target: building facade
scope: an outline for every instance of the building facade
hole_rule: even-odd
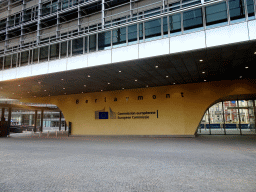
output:
[[[0,78],[1,96],[18,99],[28,102],[55,104],[61,109],[67,121],[72,123],[72,133],[79,135],[177,135],[192,136],[196,133],[205,112],[216,101],[221,98],[231,100],[231,96],[244,100],[250,95],[251,100],[255,94],[255,78],[253,74],[256,52],[256,25],[255,16],[256,4],[255,0],[111,0],[13,0],[11,1],[1,1],[0,10]],[[235,116],[228,115],[224,119],[235,121],[236,113],[232,112]]]

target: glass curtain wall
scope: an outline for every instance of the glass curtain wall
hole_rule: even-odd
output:
[[[209,108],[204,115],[202,119],[198,128],[197,134],[256,134],[255,125],[255,100],[235,100],[233,101],[226,101],[217,103]]]

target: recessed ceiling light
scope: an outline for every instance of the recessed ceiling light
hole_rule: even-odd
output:
[[[41,84],[41,82],[38,82],[38,84]]]
[[[19,84],[18,86],[20,86]]]
[[[137,79],[134,80],[137,81]]]
[[[64,87],[63,89],[65,89]]]
[[[90,75],[87,76],[90,77]]]
[[[35,95],[34,97],[36,97]]]
[[[241,78],[242,78],[242,76],[238,77]]]
[[[64,94],[66,94],[65,92]]]
[[[201,59],[198,61],[203,62],[203,60]]]
[[[83,86],[86,87],[86,85]]]
[[[60,79],[63,81],[65,79]]]
[[[48,96],[50,96],[49,94]]]
[[[155,68],[158,68],[158,66],[155,66]]]
[[[103,91],[102,89],[101,91]]]
[[[206,81],[205,79],[204,81]]]
[[[248,69],[250,67],[247,66],[244,68]]]
[[[123,87],[122,89],[124,89]]]
[[[148,87],[148,85],[145,86]]]
[[[20,98],[22,98],[21,96]]]
[[[82,93],[84,93],[83,91]]]
[[[167,79],[169,76],[166,76]]]
[[[46,91],[45,89],[44,91]]]
[[[110,84],[109,82],[108,84]]]
[[[118,72],[121,73],[121,71]]]
[[[202,73],[203,74],[205,74],[204,70]]]
[[[174,85],[176,84],[174,83],[173,83]]]
[[[12,94],[14,94],[13,92]]]
[[[31,92],[26,92],[29,93]]]
[[[256,55],[256,52],[253,53]]]

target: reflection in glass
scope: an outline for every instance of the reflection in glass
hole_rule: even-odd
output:
[[[96,34],[94,35],[89,36],[89,52],[93,52],[96,51]]]
[[[26,52],[22,52],[21,55],[21,65],[20,66],[28,65],[29,51],[24,51]]]
[[[112,32],[112,38],[113,46],[116,45],[125,44],[126,42],[126,27],[124,27],[122,28],[114,29]]]
[[[72,56],[79,55],[79,54],[83,54],[83,38],[78,38],[80,39],[74,39],[72,42]]]
[[[201,27],[203,26],[202,11],[200,7],[199,9],[195,9],[190,11],[187,11],[183,13],[183,24],[184,30],[187,30],[195,28]]]
[[[244,0],[229,0],[230,17],[231,20],[242,19],[240,18],[245,18],[244,2]]]
[[[59,57],[59,44],[53,44],[55,45],[50,45],[50,60],[58,59]]]
[[[145,22],[145,39],[153,37],[161,36],[161,19],[156,19],[154,20],[153,20]]]
[[[12,68],[15,68],[17,63],[17,54],[13,54],[15,55],[12,55]]]
[[[108,32],[99,33],[98,36],[98,50],[103,50],[109,48],[110,48],[111,44],[111,31],[106,31]]]
[[[163,35],[167,35],[168,33],[168,26],[167,17],[164,17],[163,20]]]
[[[9,55],[5,57],[4,69],[8,69],[11,68],[11,55]]]
[[[227,15],[226,2],[224,2],[222,3],[216,4],[211,6],[207,6],[206,9],[206,23],[207,27],[209,25],[219,24],[220,23],[227,22]]]
[[[253,0],[247,0],[247,7],[248,15],[249,17],[254,16],[254,4]]]
[[[128,26],[128,40],[129,44],[131,42],[137,41],[137,24],[133,24],[135,25]]]
[[[41,47],[40,50],[40,62],[47,61],[48,61],[48,46],[44,47]]]
[[[175,14],[177,15],[173,15],[169,16],[170,32],[171,33],[180,32],[181,30],[181,14]]]
[[[67,57],[67,42],[62,42],[61,45],[61,52],[60,55],[61,53],[60,57],[62,58]]]
[[[34,49],[33,52],[33,63],[38,63],[38,49]]]
[[[3,57],[0,57],[0,72],[3,68]]]

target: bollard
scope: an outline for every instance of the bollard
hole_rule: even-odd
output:
[[[56,138],[57,136],[57,130],[56,132]]]

